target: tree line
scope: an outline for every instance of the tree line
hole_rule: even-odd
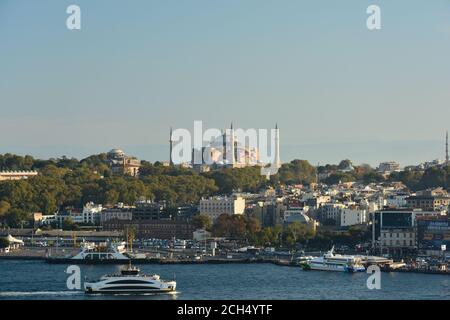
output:
[[[0,171],[11,170],[37,170],[40,175],[24,180],[0,182],[0,223],[16,226],[29,219],[31,212],[41,212],[45,214],[52,214],[63,207],[73,207],[80,208],[88,202],[106,205],[114,205],[119,202],[131,205],[141,198],[151,199],[155,201],[165,201],[168,207],[173,207],[179,204],[195,204],[203,197],[221,194],[226,195],[235,191],[248,192],[257,192],[264,188],[290,184],[309,184],[317,181],[318,174],[326,172],[332,173],[323,181],[328,184],[334,184],[339,182],[360,181],[368,183],[385,181],[387,180],[368,165],[354,166],[350,160],[344,160],[340,164],[315,167],[305,160],[296,160],[283,164],[276,175],[271,176],[269,180],[260,175],[260,167],[232,168],[223,168],[204,173],[199,173],[191,169],[178,166],[165,166],[159,162],[152,163],[145,161],[141,162],[140,174],[138,178],[122,174],[113,174],[107,162],[107,155],[103,153],[80,160],[64,157],[45,160],[35,159],[30,156],[21,156],[10,154],[0,154]],[[415,190],[439,186],[449,188],[450,168],[432,168],[425,171],[405,171],[392,174],[387,181],[401,181],[410,189]]]
[[[81,160],[64,157],[45,160],[35,159],[30,156],[21,156],[10,154],[0,155],[0,171],[13,170],[37,170],[40,174],[25,180],[5,181],[0,182],[0,223],[16,227],[30,219],[31,212],[41,212],[45,214],[54,214],[57,210],[67,207],[80,208],[88,202],[106,205],[114,205],[120,202],[131,205],[141,198],[164,201],[168,207],[173,207],[179,204],[195,204],[203,197],[221,194],[230,194],[235,191],[248,192],[256,192],[263,188],[289,182],[310,183],[314,178],[315,168],[305,161],[297,160],[283,166],[280,170],[280,174],[268,181],[265,177],[261,176],[259,167],[235,168],[225,168],[203,173],[199,173],[191,169],[178,166],[165,166],[159,162],[152,163],[145,161],[141,162],[139,178],[132,177],[125,174],[113,174],[107,162],[107,154],[93,155]]]
[[[197,228],[202,228],[211,231],[212,235],[216,237],[224,237],[231,239],[239,240],[255,246],[276,247],[286,247],[292,249],[300,247],[310,250],[328,250],[334,245],[345,245],[353,247],[357,244],[363,243],[369,241],[371,236],[370,230],[351,227],[347,230],[338,232],[325,229],[316,231],[312,226],[296,222],[291,223],[285,226],[279,225],[262,228],[259,220],[251,216],[239,215],[230,215],[224,214],[219,216],[213,224],[211,220],[207,215],[199,214],[193,217],[193,222]]]

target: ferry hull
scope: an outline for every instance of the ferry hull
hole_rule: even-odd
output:
[[[335,265],[323,264],[309,263],[306,268],[303,269],[308,270],[328,271],[343,272],[352,273],[359,272],[364,272],[365,268],[362,266],[355,266]]]
[[[95,265],[96,264],[116,264],[120,265],[120,264],[124,265],[129,263],[130,259],[115,259],[93,260],[89,259],[81,260],[83,259],[63,258],[46,258],[46,262],[50,264],[87,264],[87,265],[91,264]]]
[[[133,276],[129,277],[123,277],[115,279],[114,278],[110,278],[106,280],[98,282],[86,282],[84,286],[86,294],[133,294],[156,293],[165,293],[174,292],[176,289],[176,281],[162,282],[158,280],[156,283],[150,284],[132,284],[136,281],[137,277]],[[118,280],[123,283],[119,285],[107,282],[116,281]]]
[[[334,267],[325,265],[321,266],[317,265],[310,265],[305,269],[308,270],[328,271],[343,272],[352,273],[359,272],[363,272],[366,270],[362,267],[348,267],[344,266]]]
[[[121,290],[113,289],[113,288],[105,290],[89,289],[88,288],[84,290],[86,294],[138,294],[159,293],[168,293],[173,292],[176,290],[174,289],[139,289],[125,290]]]

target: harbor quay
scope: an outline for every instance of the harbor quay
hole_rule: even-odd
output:
[[[130,263],[134,265],[151,264],[169,265],[174,264],[254,264],[265,263],[288,267],[295,267],[310,270],[304,266],[312,257],[320,257],[327,254],[320,251],[308,252],[271,251],[272,249],[245,247],[234,250],[223,251],[219,250],[213,254],[208,250],[200,250],[188,248],[173,248],[159,249],[148,247],[141,247],[132,251],[124,249],[116,252],[122,254],[124,258],[89,258],[85,256],[80,259],[80,253],[81,248],[65,247],[52,247],[24,246],[17,250],[7,253],[0,253],[0,260],[36,260],[52,264],[77,264],[98,265],[107,264],[126,265]],[[450,275],[450,269],[420,265],[412,261],[406,263],[402,261],[398,262],[388,258],[377,256],[363,255],[353,252],[348,256],[354,256],[361,260],[361,264],[366,268],[373,265],[379,266],[381,272],[405,272]],[[94,250],[99,253],[106,252],[100,245],[96,245]]]

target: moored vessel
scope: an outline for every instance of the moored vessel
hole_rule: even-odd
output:
[[[334,247],[321,257],[317,257],[309,260],[303,266],[303,270],[315,270],[328,271],[353,272],[361,272],[365,271],[365,267],[361,264],[361,259],[357,257],[349,255],[334,254]]]
[[[130,258],[126,255],[125,242],[117,243],[108,242],[106,243],[97,245],[92,243],[83,242],[81,246],[81,250],[77,254],[73,256],[53,257],[47,257],[46,261],[50,263],[79,263],[83,264],[110,263],[126,263],[130,261]]]

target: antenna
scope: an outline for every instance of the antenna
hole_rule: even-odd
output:
[[[449,166],[450,165],[449,148],[449,140],[448,131],[446,131],[446,166]]]
[[[172,140],[173,130],[171,126],[170,128],[169,145],[169,163],[172,167],[173,163],[172,153],[173,149],[173,138]]]

